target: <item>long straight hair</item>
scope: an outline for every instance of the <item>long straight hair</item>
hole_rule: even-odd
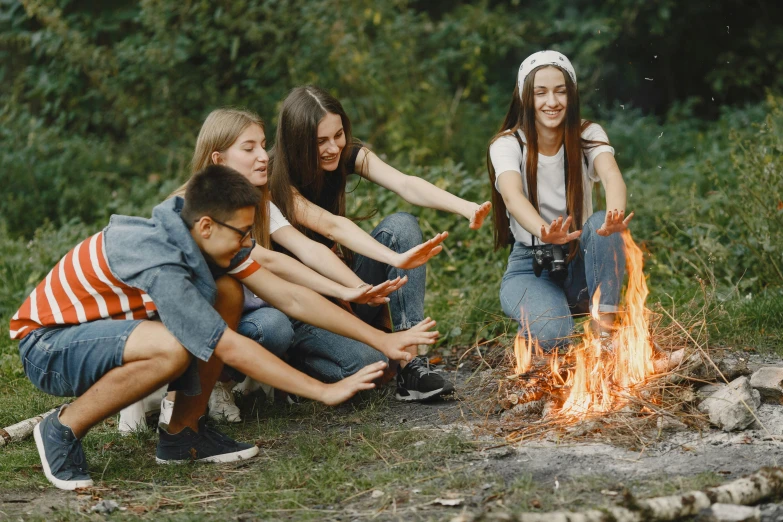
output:
[[[567,104],[564,122],[564,136],[566,172],[565,181],[567,214],[574,216],[569,230],[574,231],[582,228],[584,205],[583,167],[582,161],[584,149],[593,147],[600,143],[581,139],[581,133],[593,122],[581,120],[579,97],[577,86],[566,71],[558,67],[563,72],[566,88]],[[553,65],[542,65],[532,71],[524,81],[522,96],[515,85],[509,109],[499,130],[490,142],[490,146],[501,136],[512,136],[521,129],[526,139],[527,153],[525,165],[525,172],[529,201],[540,214],[537,183],[538,149],[538,138],[535,122],[534,91],[533,87],[536,71],[546,67],[557,67]],[[509,242],[510,225],[506,207],[501,194],[495,189],[496,173],[487,150],[487,162],[489,178],[492,188],[495,250],[505,247]],[[578,253],[578,240],[570,242],[569,261]]]
[[[208,115],[201,128],[199,133],[191,162],[191,178],[169,196],[184,196],[188,183],[194,174],[213,163],[212,152],[224,153],[239,137],[243,131],[252,125],[258,125],[263,131],[265,127],[263,121],[258,114],[247,110],[231,108],[220,108],[213,111]],[[270,192],[268,183],[258,188],[261,196],[256,206],[252,235],[256,242],[266,248],[270,248],[269,219],[269,212]]]
[[[296,218],[294,197],[296,192],[315,204],[336,215],[345,216],[345,188],[347,176],[346,163],[351,156],[353,140],[350,120],[340,102],[333,96],[317,86],[307,85],[294,88],[282,103],[279,113],[275,144],[270,160],[270,189],[274,201],[288,221],[304,233],[312,237],[312,233],[301,226]],[[318,125],[328,113],[337,114],[341,119],[346,145],[342,150],[336,172],[323,172],[320,167],[320,159],[318,141]]]

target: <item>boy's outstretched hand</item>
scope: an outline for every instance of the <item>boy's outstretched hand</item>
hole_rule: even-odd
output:
[[[622,232],[628,229],[628,225],[634,215],[633,211],[625,218],[625,210],[615,210],[613,211],[607,211],[606,214],[605,221],[602,225],[596,232],[597,234],[605,237],[617,232]]]
[[[403,331],[384,335],[383,339],[374,347],[380,351],[391,360],[403,361],[408,361],[413,357],[410,353],[405,351],[406,348],[423,344],[434,344],[437,340],[439,336],[439,331],[429,331],[436,326],[436,322],[428,317],[410,329]]]
[[[478,230],[482,225],[484,220],[489,214],[491,210],[491,202],[485,202],[480,205],[476,205],[476,208],[473,212],[472,216],[469,218],[470,220],[469,228],[473,230]]]
[[[431,258],[439,253],[443,249],[441,244],[448,236],[448,232],[443,232],[438,234],[433,238],[402,253],[395,254],[395,257],[390,264],[401,269],[413,269],[426,263]]]
[[[318,399],[323,403],[329,405],[336,405],[341,403],[355,395],[358,391],[373,389],[375,385],[374,381],[382,376],[383,372],[387,365],[385,362],[376,362],[363,368],[354,374],[335,383],[325,385],[325,393]]]

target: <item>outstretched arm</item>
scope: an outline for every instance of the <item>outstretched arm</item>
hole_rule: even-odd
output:
[[[522,181],[520,174],[514,171],[504,171],[497,179],[498,188],[508,211],[521,226],[535,237],[546,243],[555,244],[564,244],[577,238],[581,235],[581,231],[568,232],[572,217],[568,216],[565,220],[561,217],[548,224],[524,195]]]
[[[428,319],[408,330],[391,334],[387,334],[370,326],[351,314],[311,290],[283,280],[262,267],[241,281],[257,295],[287,315],[310,324],[359,341],[371,346],[393,360],[409,360],[410,354],[404,351],[408,347],[420,344],[434,344],[438,336],[438,331],[428,331],[435,326],[435,322]]]
[[[441,244],[448,236],[448,232],[442,232],[431,239],[403,253],[397,253],[377,241],[349,219],[332,214],[297,194],[295,198],[295,210],[298,221],[304,226],[324,236],[345,246],[355,252],[383,263],[403,269],[411,269],[420,266],[442,250]]]
[[[342,293],[350,295],[357,294],[356,298],[350,299],[343,296],[342,299],[360,304],[379,305],[389,301],[386,296],[402,287],[407,281],[407,277],[399,278],[384,282],[374,287],[366,283],[353,272],[333,251],[321,243],[312,240],[303,234],[293,226],[288,225],[277,229],[271,236],[273,241],[286,249],[299,259],[307,267],[350,291]],[[312,288],[306,281],[301,283],[284,277],[284,279]],[[363,288],[366,292],[359,295],[358,292]]]
[[[491,202],[485,202],[480,205],[463,199],[437,187],[431,183],[419,177],[407,175],[384,162],[375,154],[366,148],[362,148],[356,160],[356,171],[365,178],[396,193],[406,201],[414,205],[445,211],[463,216],[469,221],[471,229],[479,229],[491,210]]]
[[[626,186],[619,168],[613,155],[609,152],[602,152],[594,159],[594,167],[603,185],[606,196],[606,204],[607,212],[606,219],[601,228],[596,231],[599,235],[606,236],[616,232],[621,232],[627,229],[630,221],[633,217],[633,212],[625,216],[627,200],[626,195]]]

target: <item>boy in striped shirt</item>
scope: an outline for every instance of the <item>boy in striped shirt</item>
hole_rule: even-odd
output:
[[[310,291],[274,277],[249,257],[254,243],[250,236],[259,193],[243,176],[232,169],[217,165],[205,168],[190,181],[185,198],[173,198],[155,207],[151,219],[114,215],[105,230],[88,238],[66,254],[31,294],[11,320],[11,337],[20,340],[20,354],[27,377],[41,390],[52,395],[79,397],[47,417],[35,428],[34,435],[46,477],[58,488],[71,490],[92,485],[80,441],[92,426],[164,385],[180,392],[168,429],[161,429],[156,458],[160,464],[185,461],[222,462],[250,458],[258,453],[257,447],[230,439],[204,422],[207,400],[224,362],[273,387],[330,404],[338,404],[363,389],[371,389],[386,364],[378,362],[337,383],[324,384],[298,372],[251,340],[234,332],[242,312],[243,285],[290,316],[365,342],[397,360],[406,346],[433,342],[438,332],[429,332],[432,322],[398,334],[383,334]]]

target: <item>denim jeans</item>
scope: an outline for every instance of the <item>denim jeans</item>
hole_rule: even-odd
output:
[[[579,240],[580,251],[567,266],[568,273],[564,280],[551,279],[546,270],[537,278],[533,271],[533,249],[517,242],[510,253],[507,269],[501,282],[500,297],[503,312],[519,322],[520,332],[527,335],[526,326],[520,322],[521,314],[529,325],[530,333],[545,351],[567,345],[574,328],[573,314],[587,314],[592,307],[591,298],[600,285],[599,312],[614,312],[618,310],[621,288],[625,271],[625,254],[620,234],[603,237],[596,233],[605,220],[605,211],[599,211],[590,216],[585,225]]]
[[[379,361],[389,361],[383,354],[365,344],[293,319],[294,335],[291,353],[296,365],[312,376],[327,382],[335,382],[351,375],[367,365]],[[409,280],[403,287],[390,295],[389,307],[393,329],[399,331],[408,329],[424,319],[424,296],[426,280],[426,267],[422,266],[411,270],[402,270],[361,255],[356,255],[351,269],[365,282],[374,285],[390,279],[407,275]],[[395,213],[385,218],[372,232],[371,236],[385,246],[398,253],[404,252],[422,243],[422,234],[416,218],[408,213]],[[388,309],[384,306],[351,305],[355,313],[361,320],[371,323],[379,313],[383,313]]]
[[[237,328],[238,333],[255,341],[276,356],[283,358],[291,345],[294,336],[294,332],[290,321],[284,313],[270,306],[265,306],[245,313],[242,317]],[[233,381],[240,382],[245,379],[246,375],[231,366],[225,366],[224,371]]]
[[[127,339],[142,320],[99,320],[71,326],[38,328],[22,339],[19,345],[20,355],[25,373],[32,383],[40,390],[50,395],[68,397],[81,396],[109,371],[123,364],[123,354]]]

